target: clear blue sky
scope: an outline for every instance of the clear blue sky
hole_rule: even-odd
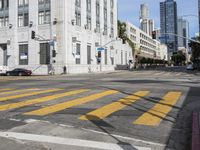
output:
[[[160,27],[160,13],[159,2],[160,2],[165,0],[118,0],[118,7],[119,13],[118,11],[119,19],[123,21],[128,21],[132,23],[137,26],[139,26],[139,18],[140,4],[145,3],[148,5],[150,13],[150,18],[154,20],[155,20],[155,27]],[[190,14],[194,15],[198,15],[198,0],[176,0],[177,4],[178,14],[178,16],[181,16]],[[190,27],[190,36],[193,37],[198,31],[198,18],[196,17],[184,17],[184,19],[188,20]]]

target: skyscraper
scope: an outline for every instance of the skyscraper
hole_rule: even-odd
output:
[[[163,2],[160,2],[160,17],[161,35],[162,37],[166,37],[161,40],[161,42],[166,44],[168,46],[168,50],[169,54],[173,54],[172,53],[177,51],[177,48],[178,40],[177,36],[172,35],[168,35],[166,36],[167,33],[172,34],[177,34],[177,3],[173,0],[167,0]]]
[[[152,32],[154,29],[154,21],[151,19],[149,19],[149,10],[147,5],[145,4],[141,4],[140,9],[140,29],[149,35],[152,36]]]
[[[140,19],[142,20],[150,18],[149,17],[149,10],[147,4],[141,4],[140,9]]]
[[[199,22],[199,34],[200,32],[200,0],[198,0],[198,10]]]
[[[178,35],[184,37],[188,38],[188,31],[189,33],[188,29],[189,31],[188,24],[187,20],[180,18],[178,20],[177,26],[178,24]],[[179,37],[178,40],[178,47],[183,47],[187,48],[188,47],[187,40],[188,39],[182,38]]]

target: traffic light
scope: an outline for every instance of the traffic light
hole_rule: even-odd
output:
[[[35,32],[36,31],[32,31],[31,34],[31,39],[35,39],[35,35],[36,37]]]
[[[56,53],[57,55],[56,51],[57,50],[52,50],[52,57],[56,57]]]
[[[156,39],[156,31],[152,31],[152,38],[155,39]]]
[[[96,57],[101,58],[101,51],[98,51],[98,56]]]
[[[98,51],[97,56],[97,63],[100,64],[101,62],[101,51]]]

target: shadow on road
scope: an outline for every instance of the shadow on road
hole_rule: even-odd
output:
[[[124,150],[138,150],[138,149],[134,147],[130,144],[126,142],[121,141],[121,140],[113,135],[105,129],[104,125],[112,127],[112,125],[111,125],[97,117],[98,116],[86,115],[86,118],[97,127],[109,136],[117,141],[117,145],[123,149]],[[103,127],[102,125],[103,123]]]
[[[125,102],[119,102],[122,103],[124,105],[126,105],[134,109],[144,113],[149,113],[151,115],[161,119],[167,121],[174,123],[175,122],[171,120],[166,118],[166,116],[164,119],[161,115],[164,114],[163,112],[155,110],[153,110],[155,113],[148,112],[148,111],[150,108],[143,106],[145,105],[140,105],[136,103],[135,102],[133,106],[132,104],[134,103],[132,103],[133,99],[128,98],[124,98],[124,96],[122,99],[126,100],[126,104]],[[110,90],[114,90],[118,91],[123,94],[125,94],[129,96],[135,96],[146,101],[151,102],[155,104],[158,104],[171,107],[174,109],[176,109],[180,110],[182,108],[180,107],[179,107],[165,103],[161,102],[162,98],[158,97],[151,98],[143,97],[142,97],[138,95],[136,95],[132,93],[124,92],[124,91],[112,88],[105,87],[103,87],[108,89]],[[167,117],[168,117],[175,119],[177,118],[173,116],[172,116],[168,114],[167,113]],[[160,115],[157,115],[157,113],[160,114]],[[93,117],[95,117],[94,115]]]

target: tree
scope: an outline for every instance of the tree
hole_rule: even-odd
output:
[[[200,63],[200,44],[196,42],[192,41],[190,41],[189,46],[190,48],[191,46],[192,54],[191,61],[195,64],[199,65]],[[195,37],[197,38],[192,38],[195,40],[200,41],[200,37]]]
[[[173,54],[171,59],[173,59],[171,60],[175,63],[174,64],[178,65],[183,64],[186,60],[186,59],[185,55],[180,52],[179,53]]]
[[[126,33],[127,29],[126,31],[126,23],[122,22],[118,20],[118,37],[121,38],[124,44],[127,42],[132,49],[133,56],[134,58],[135,50],[135,45],[128,37]]]

